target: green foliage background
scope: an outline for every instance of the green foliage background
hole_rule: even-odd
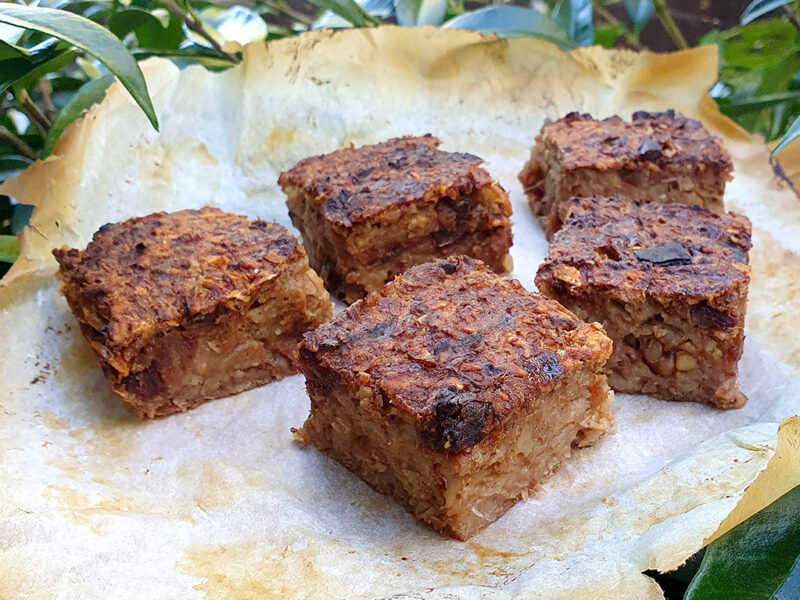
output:
[[[593,44],[640,49],[649,47],[643,33],[656,22],[676,49],[689,46],[666,0],[519,0],[504,2],[485,0],[239,0],[211,2],[196,0],[20,0],[0,5],[0,181],[15,175],[36,159],[48,156],[66,127],[102,97],[115,76],[130,90],[156,127],[157,122],[135,61],[152,56],[167,57],[180,65],[199,64],[216,71],[233,67],[241,58],[225,40],[243,43],[291,36],[309,29],[376,26],[385,23],[472,29],[507,37],[533,36],[548,40],[566,49]],[[699,40],[700,44],[718,44],[720,55],[719,83],[711,90],[722,111],[749,131],[763,135],[767,142],[800,134],[800,121],[794,121],[800,111],[800,0],[756,0],[747,7],[738,26],[723,30],[712,30]],[[0,195],[0,276],[19,254],[15,234],[25,225],[31,210]]]

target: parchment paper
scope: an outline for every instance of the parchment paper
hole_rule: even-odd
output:
[[[119,85],[63,137],[52,156],[3,186],[2,191],[37,207],[23,238],[23,255],[0,285],[0,598],[12,599],[468,598],[662,598],[659,587],[642,571],[674,569],[706,542],[800,482],[800,419],[785,421],[776,455],[779,422],[800,412],[800,357],[795,314],[800,296],[800,202],[769,166],[765,146],[720,115],[706,92],[716,78],[716,49],[704,48],[663,56],[588,48],[567,54],[536,40],[499,41],[470,32],[390,28],[317,33],[245,48],[243,65],[220,75],[150,59],[143,66],[162,127],[157,134]],[[746,213],[754,223],[753,273],[740,385],[751,401],[741,410],[723,412],[700,405],[662,402],[638,396],[617,395],[618,433],[578,453],[533,497],[465,544],[439,537],[331,460],[294,444],[289,428],[302,424],[309,408],[301,375],[163,420],[144,422],[126,412],[111,392],[57,289],[50,249],[65,244],[83,248],[99,225],[154,211],[210,205],[291,225],[276,181],[279,171],[308,155],[405,134],[435,133],[448,149],[477,153],[510,193],[514,205],[514,275],[529,289],[547,246],[515,180],[543,119],[579,109],[600,117],[668,107],[700,119],[726,142],[737,172],[725,195],[728,207]]]

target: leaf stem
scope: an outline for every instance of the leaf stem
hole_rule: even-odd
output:
[[[34,161],[37,157],[35,151],[21,139],[6,128],[0,125],[0,143],[4,142],[11,146],[22,155]]]
[[[42,131],[46,135],[52,125],[51,121],[48,118],[38,107],[34,102],[26,90],[23,88],[18,93],[16,97],[23,111]]]
[[[597,0],[592,0],[592,4],[595,11],[600,17],[612,26],[622,25],[624,28],[623,36],[628,44],[638,50],[645,49],[639,41],[630,31],[626,25],[625,25],[611,13]]]
[[[188,13],[181,10],[174,0],[162,0],[167,9],[183,21],[187,28],[203,38],[220,54],[229,58],[235,62],[239,62],[236,56],[224,51],[221,46],[206,30],[202,22],[192,13]]]
[[[283,0],[277,0],[273,2],[267,2],[267,4],[276,10],[282,12],[293,19],[304,24],[309,25],[313,24],[313,19],[302,13],[293,9],[288,3]]]
[[[685,38],[672,17],[666,2],[666,0],[653,0],[654,9],[665,29],[677,46],[681,49],[688,49],[689,46]]]
[[[792,24],[800,31],[800,17],[799,19],[795,7],[792,5],[782,7],[785,13]]]
[[[57,113],[57,110],[53,103],[51,94],[52,88],[49,82],[45,78],[41,78],[38,83],[37,87],[42,97],[42,103],[44,106],[44,113],[52,123]]]

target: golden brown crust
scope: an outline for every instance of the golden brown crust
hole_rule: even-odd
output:
[[[347,148],[325,155],[307,158],[279,176],[279,184],[284,188],[292,186],[302,190],[334,227],[349,228],[355,224],[371,220],[391,207],[412,203],[425,197],[456,197],[470,195],[476,190],[491,186],[494,182],[488,172],[480,166],[483,160],[471,154],[439,151],[440,140],[430,135],[420,137],[401,137],[356,149]]]
[[[554,144],[565,169],[590,168],[601,170],[646,168],[658,170],[681,164],[703,165],[729,171],[733,168],[731,159],[720,140],[708,133],[701,123],[670,110],[662,113],[637,112],[633,114],[632,121],[624,121],[618,115],[599,121],[587,114],[571,113],[556,121],[546,121],[537,139],[539,143]]]
[[[517,281],[498,277],[481,262],[462,256],[415,266],[377,292],[373,292],[306,337],[300,349],[301,369],[307,376],[324,377],[334,381],[343,376],[379,391],[387,410],[391,408],[417,424],[424,443],[436,451],[459,452],[477,444],[514,411],[527,408],[545,392],[562,383],[571,371],[586,364],[603,365],[611,352],[611,342],[598,325],[586,325],[559,304],[543,296],[526,291]]]
[[[540,267],[536,277],[537,287],[545,285],[558,294],[559,288],[574,297],[589,297],[599,293],[625,303],[643,302],[647,296],[660,301],[681,300],[697,306],[697,318],[704,322],[730,323],[746,296],[750,275],[747,253],[751,247],[751,225],[746,217],[734,213],[718,214],[699,207],[621,201],[607,198],[586,198],[573,201],[565,224],[554,238],[547,258]]]
[[[122,368],[141,341],[160,330],[225,310],[244,311],[261,287],[280,273],[287,262],[305,253],[294,237],[283,226],[206,207],[199,210],[186,210],[173,213],[157,213],[101,227],[84,251],[67,248],[55,249],[53,253],[60,265],[59,278],[64,284],[63,290],[82,325],[91,328],[99,335],[108,361]]]

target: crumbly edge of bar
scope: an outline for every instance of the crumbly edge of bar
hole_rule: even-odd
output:
[[[255,293],[253,303],[241,311],[222,309],[203,318],[189,319],[183,323],[159,330],[139,341],[136,351],[120,371],[118,362],[110,363],[102,335],[78,319],[82,332],[95,351],[108,381],[116,393],[143,418],[153,418],[188,410],[208,400],[231,395],[259,386],[297,371],[296,353],[303,334],[331,317],[330,299],[319,278],[309,267],[305,256],[299,255],[277,277],[267,282]],[[69,293],[66,298],[72,307],[74,297]],[[201,375],[196,371],[201,367],[206,371]]]
[[[519,178],[523,185],[532,211],[539,217],[548,239],[560,228],[566,218],[572,198],[598,196],[615,197],[625,201],[646,201],[668,204],[698,205],[718,213],[724,212],[723,194],[731,170],[702,164],[682,163],[662,169],[648,168],[644,165],[639,169],[618,169],[600,170],[588,168],[566,169],[559,162],[557,149],[548,144],[537,144],[532,151],[531,158],[520,173]]]
[[[557,300],[583,320],[600,322],[614,342],[614,351],[606,366],[610,385],[616,392],[648,395],[666,400],[699,402],[723,409],[740,408],[748,399],[737,389],[738,362],[743,350],[746,289],[727,305],[733,314],[721,313],[702,303],[692,303],[666,299],[659,300],[649,297],[642,303],[624,303],[614,298],[604,297],[601,292],[578,298],[554,290],[549,279],[537,277],[536,283],[542,293]]]
[[[494,271],[502,273],[510,271],[513,265],[508,251],[512,243],[510,206],[506,192],[496,182],[467,196],[454,199],[449,197],[425,197],[415,204],[392,207],[375,220],[343,230],[330,224],[299,187],[284,187],[290,214],[296,227],[301,231],[311,265],[322,277],[332,294],[350,303],[381,287],[395,276],[412,266],[452,255],[465,254],[486,262]]]
[[[320,365],[309,355],[302,359],[312,406],[308,420],[298,434],[303,442],[312,444],[355,473],[375,489],[392,497],[418,518],[439,532],[461,540],[466,540],[497,519],[531,492],[571,454],[572,448],[591,445],[605,433],[613,431],[612,396],[604,376],[592,370],[600,365],[587,365],[575,370],[565,382],[542,392],[525,411],[518,411],[476,446],[456,454],[433,450],[424,444],[418,426],[370,386],[362,386]],[[540,439],[548,440],[548,447],[541,445]]]

